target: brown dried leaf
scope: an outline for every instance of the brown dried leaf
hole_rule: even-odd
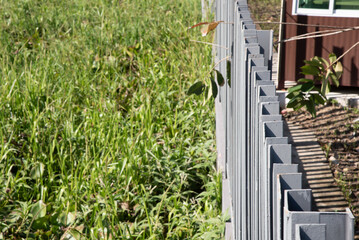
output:
[[[120,203],[122,210],[128,211],[129,209],[130,211],[130,206],[128,202],[122,202]]]
[[[202,28],[201,30],[202,34],[202,36],[205,36],[210,32],[215,29],[216,29],[216,28],[219,24],[220,23],[224,21],[215,21],[217,22],[212,22],[207,25],[207,26]]]
[[[219,24],[220,23],[225,21],[215,21],[213,22],[201,22],[194,25],[188,28],[189,29],[190,29],[200,26],[205,25],[207,26],[205,26],[201,29],[202,35],[202,36],[206,36],[209,32],[215,29]]]
[[[188,28],[189,29],[195,28],[195,27],[207,24],[209,24],[209,22],[201,22],[199,23],[198,23]]]

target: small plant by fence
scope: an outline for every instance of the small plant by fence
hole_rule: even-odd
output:
[[[231,83],[218,86],[218,96],[216,100],[216,127],[218,158],[217,167],[223,171],[222,209],[230,215],[230,219],[226,224],[226,239],[258,240],[263,239],[287,240],[296,239],[339,240],[349,240],[354,238],[354,217],[349,209],[345,212],[320,212],[312,211],[312,196],[311,189],[302,189],[302,173],[298,172],[298,165],[292,163],[291,146],[283,135],[283,121],[279,111],[279,102],[271,76],[272,56],[272,31],[266,30],[257,30],[252,20],[245,0],[215,0],[214,7],[216,21],[223,21],[234,24],[225,24],[217,26],[216,39],[217,44],[226,48],[213,47],[215,62],[230,55],[231,61]],[[218,70],[227,80],[227,62],[218,63]]]

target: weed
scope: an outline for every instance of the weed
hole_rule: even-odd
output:
[[[350,182],[347,181],[345,177],[344,173],[340,173],[335,179],[336,182],[343,193],[344,194],[344,198],[348,201],[349,205],[351,205],[352,199],[351,197],[352,193],[352,189],[350,187]]]
[[[188,97],[181,91],[206,74],[211,61],[211,47],[191,45],[186,27],[200,20],[200,1],[191,0],[177,1],[154,0],[150,1],[128,0],[0,1],[0,25],[3,30],[0,38],[0,236],[6,239],[112,239],[190,239],[212,233],[215,239],[221,239],[224,221],[220,211],[220,186],[214,166],[215,160],[214,122],[213,101],[209,100],[209,107],[202,104],[206,99],[202,97]]]
[[[327,160],[329,159],[331,147],[331,143],[327,143],[329,144],[324,144],[326,145],[322,146],[322,150],[324,151],[326,159]]]
[[[359,114],[359,108],[351,108],[352,112],[355,114]]]
[[[331,99],[333,98],[329,99],[328,98],[328,103],[327,101],[328,105],[335,106],[339,106],[339,102],[335,99]]]

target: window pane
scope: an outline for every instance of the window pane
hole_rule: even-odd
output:
[[[336,0],[335,3],[335,9],[359,9],[359,1],[357,0]]]
[[[329,9],[329,1],[331,0],[299,0],[299,8],[303,8],[320,9]]]

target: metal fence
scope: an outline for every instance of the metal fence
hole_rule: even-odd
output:
[[[312,211],[312,194],[310,189],[302,189],[302,174],[298,172],[298,165],[292,163],[291,146],[283,135],[283,121],[279,111],[279,104],[274,83],[271,78],[272,54],[272,31],[264,30],[257,30],[252,20],[245,0],[216,0],[213,7],[217,21],[225,21],[216,29],[216,42],[219,46],[213,48],[215,62],[219,62],[218,69],[229,83],[220,88],[216,103],[216,127],[218,158],[217,166],[223,173],[222,210],[230,215],[230,219],[226,224],[226,239],[260,240],[281,239],[349,240],[354,238],[354,218],[349,209],[345,212],[318,212]],[[227,57],[230,62],[225,61]]]

